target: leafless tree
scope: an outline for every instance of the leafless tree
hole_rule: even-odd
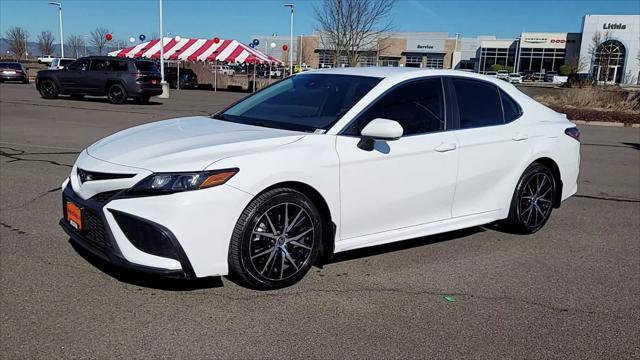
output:
[[[15,27],[15,26],[8,29],[6,33],[6,37],[8,42],[8,47],[9,51],[13,52],[16,58],[19,59],[23,58],[27,52],[27,43],[29,35],[27,31],[23,27]]]
[[[38,36],[37,41],[38,47],[41,53],[41,55],[47,55],[51,54],[55,51],[54,50],[53,46],[54,38],[51,32],[47,30],[46,31],[42,31]]]
[[[81,56],[82,53],[83,55],[83,51],[85,44],[83,39],[82,36],[76,35],[71,35],[67,37],[67,47],[69,50],[73,58],[77,58]]]
[[[103,27],[98,26],[95,30],[91,31],[91,44],[95,47],[97,48],[99,55],[102,55],[103,51],[105,48],[107,43],[106,36],[109,32],[109,30]]]
[[[314,7],[315,16],[320,34],[320,41],[323,48],[334,53],[334,66],[343,63],[349,66],[357,66],[362,52],[378,51],[377,46],[380,39],[385,37],[392,30],[391,12],[397,0],[324,0]]]

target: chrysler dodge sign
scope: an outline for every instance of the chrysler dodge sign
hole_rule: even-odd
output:
[[[566,33],[522,33],[521,44],[521,48],[564,48],[571,45],[575,45],[579,44],[580,38],[580,34]]]

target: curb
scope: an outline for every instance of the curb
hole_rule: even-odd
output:
[[[640,128],[640,124],[623,123],[619,122],[610,122],[596,121],[574,120],[569,120],[576,124],[583,125],[597,126],[610,127],[621,127]]]

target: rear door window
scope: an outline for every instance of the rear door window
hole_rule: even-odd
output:
[[[458,78],[453,78],[452,81],[457,100],[460,118],[460,126],[462,129],[498,125],[504,123],[503,118],[502,107],[497,86],[488,82],[478,80]]]
[[[128,69],[128,63],[129,62],[125,61],[112,60],[108,62],[108,66],[107,67],[108,71],[127,71]]]
[[[106,60],[92,60],[91,63],[90,70],[93,71],[106,71],[107,69],[108,61]]]

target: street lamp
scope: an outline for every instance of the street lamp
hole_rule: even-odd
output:
[[[61,57],[64,57],[64,44],[63,29],[62,10],[62,6],[60,2],[50,2],[47,4],[53,5],[58,7],[59,13],[59,23],[60,37]]]
[[[290,12],[290,36],[289,57],[290,73],[288,74],[292,75],[293,73],[293,43],[294,21],[294,10],[295,4],[291,3],[284,4],[285,7],[289,7],[291,11]]]

